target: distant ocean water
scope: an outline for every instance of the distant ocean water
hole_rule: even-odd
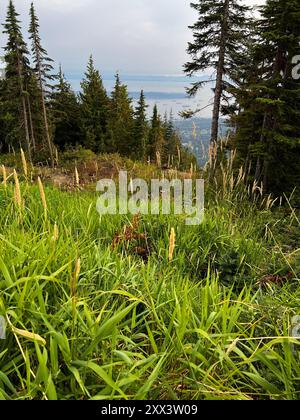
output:
[[[212,100],[212,95],[211,86],[207,86],[201,90],[201,92],[194,98],[187,97],[186,88],[190,86],[192,82],[202,80],[198,78],[191,79],[182,75],[121,75],[121,79],[128,87],[128,91],[134,102],[138,99],[141,90],[144,90],[147,102],[149,106],[148,112],[151,116],[153,105],[157,105],[161,114],[173,112],[175,118],[179,118],[179,112],[189,109],[193,109],[205,107]],[[73,74],[68,74],[68,78],[72,85],[74,90],[80,91],[80,87],[81,75]],[[114,75],[103,74],[103,82],[108,92],[112,90],[115,82]],[[209,117],[212,109],[208,108],[201,112],[201,117]]]

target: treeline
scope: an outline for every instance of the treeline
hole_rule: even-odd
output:
[[[221,113],[227,117],[230,133],[229,147],[237,151],[236,170],[243,165],[249,180],[263,186],[264,191],[279,194],[292,192],[295,187],[300,187],[300,68],[297,64],[300,60],[300,0],[266,0],[266,4],[259,8],[260,16],[256,17],[252,8],[245,6],[243,1],[235,0],[202,0],[193,2],[192,6],[198,13],[198,21],[191,27],[194,38],[187,48],[192,60],[185,65],[185,72],[190,76],[214,68],[214,76],[207,81],[201,81],[192,85],[189,93],[194,96],[205,83],[214,81],[214,98],[211,143],[218,142],[218,124]]]
[[[49,58],[41,42],[39,22],[33,3],[30,9],[29,39],[31,44],[29,49],[24,40],[18,14],[12,0],[10,0],[4,25],[4,32],[7,38],[5,53],[6,76],[0,83],[0,153],[7,153],[22,147],[32,161],[47,161],[54,166],[58,150],[64,150],[80,146],[96,153],[116,153],[136,159],[155,162],[170,167],[186,167],[195,162],[195,158],[183,148],[171,115],[161,118],[155,105],[150,122],[147,117],[147,106],[143,90],[135,108],[128,93],[127,86],[121,83],[119,74],[116,74],[114,88],[110,95],[105,90],[101,76],[90,56],[85,75],[81,83],[81,92],[76,94],[65,77],[61,68],[56,76],[53,71],[53,60]]]

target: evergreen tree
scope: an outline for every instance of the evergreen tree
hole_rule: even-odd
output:
[[[300,113],[299,109],[300,97],[300,81],[294,79],[292,70],[293,66],[292,58],[300,54],[300,1],[288,0],[283,3],[278,0],[268,0],[261,10],[262,18],[257,25],[259,33],[259,41],[253,52],[253,63],[257,71],[252,73],[252,78],[248,78],[247,89],[240,93],[242,111],[237,119],[238,127],[235,143],[240,157],[245,163],[245,153],[252,164],[252,174],[257,183],[263,182],[265,192],[272,191],[277,194],[290,190],[300,184],[300,143],[299,139],[300,125]]]
[[[106,150],[105,140],[107,133],[107,119],[109,100],[100,75],[98,70],[96,70],[94,66],[93,57],[91,56],[88,63],[87,70],[85,74],[85,79],[81,82],[82,92],[80,95],[81,105],[81,111],[83,128],[85,135],[84,145],[85,147],[97,152],[105,152]]]
[[[77,98],[70,85],[66,80],[61,68],[60,66],[58,77],[58,83],[53,87],[53,91],[51,97],[51,113],[53,117],[54,133],[54,142],[59,148],[63,150],[71,146],[77,146],[83,144],[83,138],[80,125],[80,107]]]
[[[164,136],[163,127],[160,115],[159,116],[157,105],[155,105],[153,109],[153,113],[151,121],[151,127],[149,133],[149,155],[152,161],[157,161],[158,157],[162,158],[164,156],[165,146],[165,140]]]
[[[5,48],[6,75],[5,84],[5,111],[6,115],[5,119],[8,124],[9,137],[8,140],[10,145],[15,146],[19,145],[23,146],[23,140],[25,137],[25,146],[31,161],[31,147],[32,145],[29,132],[28,113],[26,98],[27,94],[25,86],[25,81],[28,76],[29,68],[28,52],[27,47],[22,35],[20,24],[16,10],[12,0],[9,1],[6,20],[4,26],[4,32],[8,38],[7,44]]]
[[[26,101],[28,120],[30,136],[32,144],[32,149],[34,153],[36,150],[36,145],[37,123],[38,117],[40,107],[34,107],[36,99],[40,92],[39,90],[37,81],[34,72],[29,67],[24,81],[24,85],[27,93],[26,97]]]
[[[173,133],[174,129],[173,112],[171,111],[169,116],[167,112],[165,112],[163,122],[163,127],[165,135],[166,141],[168,141],[171,137]]]
[[[219,121],[222,97],[225,87],[224,82],[226,77],[230,77],[229,69],[232,67],[232,56],[243,44],[246,35],[246,29],[247,23],[246,14],[249,8],[241,4],[240,0],[198,0],[197,2],[191,3],[191,7],[197,11],[199,15],[197,22],[192,27],[194,41],[188,44],[188,52],[193,60],[184,65],[185,73],[191,76],[207,70],[213,68],[216,73],[214,92],[214,99],[212,119],[211,138],[211,142],[217,142],[218,138]],[[200,81],[193,84],[189,91],[190,96],[195,95],[204,84],[212,82],[211,79],[207,81]]]
[[[148,132],[149,130],[146,113],[148,106],[146,103],[145,98],[144,92],[142,89],[140,96],[135,112],[134,134],[133,135],[134,140],[133,151],[137,157],[138,157],[142,160],[147,160],[148,138]]]
[[[166,113],[163,126],[164,130],[165,144],[166,142],[165,148],[166,158],[168,162],[172,160],[173,157],[178,155],[178,150],[180,150],[181,146],[181,142],[178,134],[174,126],[173,113],[172,115],[172,111],[169,118],[168,117]]]
[[[0,153],[7,153],[9,150],[10,146],[10,142],[8,138],[9,136],[9,125],[8,119],[9,115],[6,104],[6,83],[5,78],[4,80],[0,80]]]
[[[38,86],[43,119],[45,136],[52,165],[54,164],[53,151],[53,146],[52,142],[47,109],[46,103],[47,97],[47,91],[49,81],[53,80],[53,76],[50,74],[53,69],[52,62],[54,61],[48,57],[47,52],[42,46],[39,31],[39,21],[35,11],[34,4],[31,2],[30,13],[29,37],[32,43],[32,54],[34,65],[34,72],[36,77],[36,81]]]
[[[131,156],[133,153],[132,146],[133,148],[133,134],[134,124],[132,102],[128,95],[127,86],[122,84],[118,74],[117,74],[114,88],[111,97],[109,110],[108,131],[108,151],[114,151],[126,156]]]

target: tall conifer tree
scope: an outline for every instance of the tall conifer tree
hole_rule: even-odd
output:
[[[15,147],[18,142],[22,147],[23,143],[23,138],[25,138],[25,147],[31,160],[31,147],[32,147],[29,130],[28,113],[26,98],[27,94],[26,89],[25,82],[29,69],[28,50],[21,31],[20,22],[18,19],[19,15],[16,11],[13,1],[9,0],[6,20],[4,26],[4,32],[7,36],[8,40],[5,49],[6,74],[5,89],[5,95],[6,107],[11,117],[11,142]]]
[[[300,113],[299,109],[300,97],[300,81],[293,78],[293,57],[300,55],[300,0],[287,0],[283,3],[279,0],[268,0],[265,6],[261,8],[262,17],[257,25],[259,40],[253,51],[253,67],[256,69],[248,79],[248,85],[243,87],[240,96],[242,110],[237,120],[238,126],[235,144],[241,157],[245,160],[245,152],[252,163],[252,175],[257,183],[263,183],[265,192],[270,191],[280,194],[284,191],[292,190],[295,186],[300,185],[300,173],[299,169],[300,161]]]
[[[70,85],[66,80],[61,68],[60,66],[58,77],[58,82],[53,88],[50,105],[51,105],[51,114],[53,118],[54,132],[54,143],[61,149],[65,149],[68,147],[83,145],[83,138],[80,125],[80,107],[77,98]]]
[[[139,100],[136,107],[135,114],[134,132],[133,134],[134,138],[134,142],[133,149],[136,156],[143,160],[147,160],[148,137],[148,133],[149,129],[147,119],[147,114],[146,114],[148,106],[146,103],[145,98],[144,92],[142,89]]]
[[[95,69],[93,58],[91,55],[88,63],[87,70],[85,74],[85,79],[81,82],[82,91],[80,95],[81,105],[81,110],[83,129],[86,134],[86,137],[84,142],[84,146],[96,152],[106,152],[106,146],[105,142],[107,131],[107,119],[109,100],[100,75],[99,71]]]
[[[108,126],[108,142],[110,150],[115,151],[123,155],[132,156],[134,120],[133,117],[134,112],[132,106],[132,101],[129,97],[126,85],[122,84],[120,80],[119,74],[117,74],[114,88],[111,95]]]
[[[246,30],[247,22],[246,15],[249,7],[242,5],[240,0],[199,0],[196,2],[191,3],[191,7],[197,11],[199,16],[197,22],[189,28],[193,30],[193,41],[188,44],[188,52],[193,59],[185,65],[184,69],[186,74],[190,76],[204,72],[212,68],[215,72],[214,85],[214,97],[212,118],[211,137],[211,142],[217,142],[218,138],[219,120],[221,108],[222,96],[224,92],[225,86],[224,82],[226,77],[230,78],[229,69],[232,64],[232,56],[241,46],[244,40],[247,35]],[[189,90],[189,95],[195,95],[204,84],[213,82],[210,79],[206,81],[196,81]]]
[[[153,113],[151,121],[151,127],[149,133],[149,153],[151,160],[156,161],[158,157],[162,158],[164,154],[165,142],[163,127],[162,121],[158,111],[157,105],[155,105],[153,109]]]
[[[172,111],[169,117],[166,115],[164,119],[163,130],[164,128],[165,146],[165,154],[166,154],[165,158],[166,162],[170,162],[175,159],[173,158],[178,155],[178,151],[182,148],[180,138],[176,129],[175,129]]]
[[[54,61],[48,57],[47,52],[42,46],[39,31],[40,26],[38,18],[35,11],[34,4],[31,2],[30,13],[29,37],[32,43],[31,48],[34,65],[34,70],[40,94],[40,100],[42,111],[45,137],[49,153],[49,155],[52,165],[54,164],[53,149],[51,134],[46,101],[47,101],[47,96],[49,85],[49,81],[53,80],[53,75],[50,74],[53,69],[52,62]]]

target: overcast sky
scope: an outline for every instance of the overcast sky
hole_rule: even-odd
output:
[[[191,36],[190,30],[186,27],[194,22],[196,17],[195,12],[189,6],[191,0],[35,0],[36,9],[40,19],[43,43],[49,54],[57,63],[61,62],[66,74],[81,73],[85,67],[89,54],[93,53],[97,65],[103,74],[118,71],[124,74],[177,74],[181,72],[182,66],[186,59],[186,52],[187,43]],[[24,26],[28,26],[28,10],[31,0],[14,0]],[[0,11],[0,19],[3,23],[5,17],[8,0],[1,0]],[[245,0],[245,3],[253,4],[261,3],[265,0]]]

